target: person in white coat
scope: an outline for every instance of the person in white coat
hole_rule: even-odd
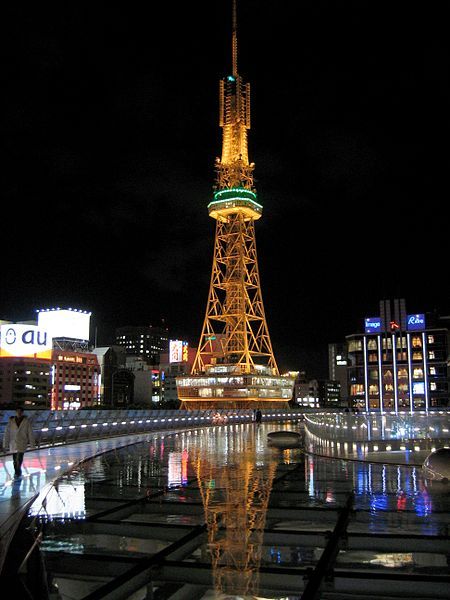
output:
[[[34,446],[35,442],[31,424],[28,418],[24,415],[23,408],[19,407],[16,410],[16,416],[10,417],[7,424],[4,434],[3,445],[4,449],[9,450],[12,454],[15,473],[16,478],[22,475],[21,469],[24,455],[28,445]]]

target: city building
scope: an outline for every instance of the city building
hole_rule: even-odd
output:
[[[169,352],[161,355],[160,371],[161,375],[161,397],[163,405],[168,405],[174,407],[179,405],[179,401],[176,378],[180,376],[189,375],[191,371],[196,357],[197,349],[190,347],[187,341],[177,340],[170,340],[169,345]]]
[[[124,349],[127,356],[139,356],[145,360],[150,365],[158,365],[160,361],[160,357],[161,353],[168,352],[168,330],[162,327],[146,326],[125,326],[116,329],[116,345],[120,346]]]
[[[216,222],[216,230],[211,281],[205,317],[191,375],[177,377],[178,396],[184,409],[221,408],[286,408],[292,396],[294,377],[280,376],[272,347],[263,304],[256,248],[255,223],[263,214],[254,185],[254,163],[249,162],[247,132],[250,128],[250,84],[244,82],[238,71],[238,48],[236,6],[234,3],[232,25],[232,72],[220,81],[220,109],[219,124],[222,129],[222,156],[216,160],[216,179],[213,198],[208,205],[209,214]],[[216,343],[218,335],[222,336],[221,345]]]
[[[412,411],[446,407],[449,403],[449,377],[448,366],[449,344],[449,332],[447,327],[443,326],[435,315],[422,313],[407,313],[404,299],[382,300],[379,307],[379,315],[364,318],[364,332],[347,336],[348,373],[349,393],[352,406],[369,411],[396,411],[407,410]]]
[[[293,400],[294,406],[304,408],[334,408],[336,409],[341,407],[340,390],[340,385],[339,381],[314,379],[307,380],[304,370],[297,376],[294,387],[294,398]]]
[[[98,405],[100,401],[100,367],[96,353],[67,351],[54,348],[52,358],[52,381],[51,406],[52,410],[75,410],[81,408],[93,407]]]
[[[7,405],[11,406],[18,404],[35,408],[50,408],[50,403],[52,381],[51,377],[52,367],[52,339],[43,329],[38,327],[34,322],[18,323],[2,320],[0,328],[0,405]]]
[[[117,406],[131,403],[133,398],[133,382],[134,380],[132,372],[126,369],[126,354],[124,348],[120,346],[114,345],[110,346],[93,348],[93,352],[97,357],[101,372],[99,388],[99,403],[104,408],[116,408]]]
[[[152,365],[148,365],[144,358],[133,356],[126,356],[126,368],[133,373],[134,379],[134,399],[133,401],[135,405],[144,406],[148,408],[158,408],[161,402],[161,384],[160,369]]]
[[[347,368],[348,364],[347,353],[347,347],[345,343],[333,343],[328,345],[329,380],[335,382],[339,382],[340,394],[340,406],[348,406],[348,378]]]

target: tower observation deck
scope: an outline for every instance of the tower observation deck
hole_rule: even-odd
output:
[[[238,73],[237,61],[238,55],[236,1],[232,1],[232,72],[220,81],[220,114],[219,123],[222,129],[222,156],[216,159],[216,179],[213,198],[208,206],[209,215],[216,220],[216,229],[211,280],[205,317],[197,351],[191,374],[177,378],[178,395],[183,409],[236,408],[284,408],[292,397],[294,379],[279,374],[272,347],[263,306],[258,266],[254,222],[262,217],[262,206],[258,201],[253,178],[254,163],[249,163],[248,154],[247,132],[250,128],[250,86]]]

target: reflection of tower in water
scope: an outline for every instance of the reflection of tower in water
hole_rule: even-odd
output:
[[[211,557],[215,589],[224,593],[252,596],[258,593],[259,573],[265,521],[270,493],[276,469],[276,461],[271,457],[267,457],[263,460],[258,460],[258,442],[256,430],[250,425],[243,446],[241,434],[230,432],[226,449],[226,460],[221,463],[217,459],[217,447],[222,441],[218,435],[209,438],[206,448],[197,450],[193,462],[204,507],[208,533],[208,547]]]

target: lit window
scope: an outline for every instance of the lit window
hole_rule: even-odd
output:
[[[433,344],[435,340],[434,339],[434,335],[428,335],[428,342],[429,344]]]
[[[430,350],[428,354],[429,354],[429,359],[434,360],[435,358],[435,354],[434,350]]]
[[[437,382],[431,382],[430,384],[430,388],[432,391],[436,391],[437,388],[436,383]]]
[[[431,366],[430,369],[430,375],[436,375],[436,368],[433,366]]]

